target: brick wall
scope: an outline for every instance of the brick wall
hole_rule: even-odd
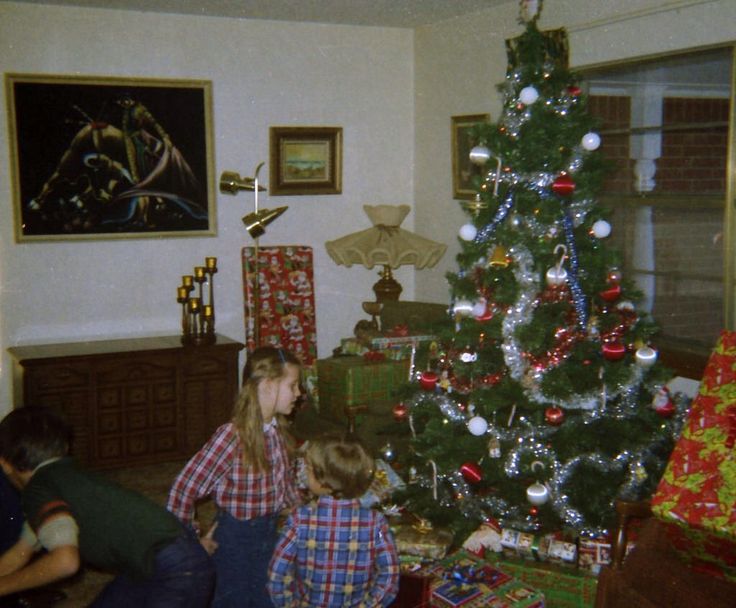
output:
[[[725,192],[728,137],[728,126],[723,126],[694,131],[664,131],[662,138],[662,156],[657,162],[656,185],[655,192],[704,194]],[[663,122],[665,126],[686,123],[727,123],[729,119],[729,99],[722,99],[665,98],[663,105]]]
[[[631,109],[631,101],[629,97],[623,96],[590,96],[588,100],[588,109],[591,115],[599,119],[600,123],[599,129],[602,133],[600,150],[602,154],[611,164],[610,171],[603,184],[603,192],[633,193],[633,162],[630,158],[628,129],[630,125]],[[623,130],[624,134],[606,134],[605,131]]]

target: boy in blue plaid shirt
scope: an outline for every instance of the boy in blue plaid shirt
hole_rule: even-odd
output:
[[[374,461],[360,442],[354,436],[320,438],[309,442],[305,456],[308,486],[316,498],[313,502],[298,507],[289,515],[270,564],[268,589],[275,607],[362,607],[389,606],[398,591],[399,567],[395,544],[386,519],[380,512],[360,506],[359,497],[367,491],[372,482]]]

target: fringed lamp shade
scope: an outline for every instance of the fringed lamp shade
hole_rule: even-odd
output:
[[[384,265],[382,277],[373,287],[378,301],[397,300],[402,288],[393,278],[391,269],[404,265],[412,265],[420,269],[435,266],[446,251],[446,245],[428,239],[401,228],[400,225],[411,209],[408,205],[393,206],[389,205],[364,205],[364,209],[372,223],[373,227],[324,243],[328,253],[336,263],[349,267],[356,263],[370,269],[377,265]]]

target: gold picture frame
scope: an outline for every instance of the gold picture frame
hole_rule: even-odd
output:
[[[16,242],[71,240],[216,236],[217,231],[212,122],[212,81],[201,80],[155,79],[6,73],[5,77]]]
[[[453,198],[458,199],[471,199],[475,196],[476,191],[472,184],[473,177],[482,175],[482,168],[472,163],[469,158],[470,151],[476,144],[472,137],[472,128],[479,123],[490,121],[490,114],[475,114],[471,115],[451,116],[452,164]]]
[[[293,195],[342,194],[342,127],[282,127],[270,127],[270,152],[269,195]]]

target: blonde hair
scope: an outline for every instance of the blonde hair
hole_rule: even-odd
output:
[[[337,498],[358,498],[368,490],[373,480],[374,472],[374,460],[360,440],[353,435],[348,434],[340,436],[327,435],[310,441],[306,451],[305,458],[311,469],[315,479],[322,485],[330,489],[331,495]]]
[[[268,471],[269,465],[266,455],[263,427],[264,422],[258,397],[258,385],[264,380],[282,378],[286,373],[287,363],[300,367],[302,363],[295,355],[284,349],[264,346],[257,348],[248,356],[243,375],[243,385],[234,407],[232,420],[241,438],[243,450],[243,462],[246,468],[252,467],[256,472]],[[287,429],[288,423],[283,415],[277,414],[279,432],[285,440],[288,450],[293,450],[293,440]]]

